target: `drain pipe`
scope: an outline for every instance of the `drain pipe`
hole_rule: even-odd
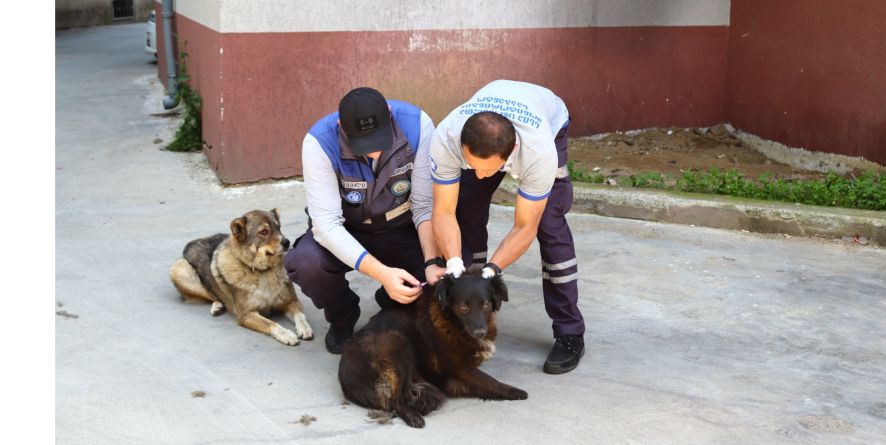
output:
[[[164,109],[170,109],[176,106],[177,86],[177,82],[176,75],[177,71],[173,49],[172,19],[174,15],[173,0],[162,0],[162,11],[161,15],[162,19],[164,38],[164,47],[166,62],[166,68],[168,77],[167,84],[167,91],[168,97],[163,98],[163,103]]]

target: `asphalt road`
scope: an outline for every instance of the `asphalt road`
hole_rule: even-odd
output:
[[[529,391],[529,400],[503,403],[457,398],[427,417],[425,430],[408,429],[398,418],[384,425],[370,420],[364,408],[345,404],[336,379],[338,357],[326,353],[322,340],[328,325],[305,296],[307,316],[319,338],[292,348],[237,326],[232,316],[210,317],[208,306],[183,304],[168,279],[168,269],[188,240],[226,230],[231,219],[252,208],[280,208],[284,233],[294,239],[306,229],[304,187],[296,180],[227,188],[220,186],[201,154],[178,154],[159,150],[174,133],[175,120],[150,115],[161,110],[161,89],[151,57],[143,53],[143,24],[65,31],[56,34],[56,426],[58,443],[313,443],[597,443],[616,444],[771,443],[858,444],[883,443],[886,436],[886,251],[868,246],[582,215],[569,216],[579,251],[581,306],[587,320],[587,354],[576,371],[555,377],[542,373],[541,366],[552,343],[550,323],[543,309],[537,245],[505,273],[511,296],[500,312],[498,351],[482,368],[501,380]],[[363,299],[361,325],[376,311],[371,280],[353,273],[353,285]],[[489,232],[494,246],[510,227],[511,209],[495,207]],[[303,415],[317,418],[307,426],[299,421]]]

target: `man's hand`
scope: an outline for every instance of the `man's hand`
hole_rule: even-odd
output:
[[[435,265],[429,265],[425,270],[425,274],[427,281],[428,285],[435,285],[443,275],[447,272],[446,268]]]
[[[404,304],[412,303],[421,293],[421,289],[419,281],[403,269],[389,267],[383,264],[370,254],[367,254],[360,265],[359,270],[382,284],[389,297],[395,301]]]
[[[451,274],[454,278],[458,278],[466,271],[463,261],[460,257],[451,257],[447,262],[446,274]]]
[[[387,268],[382,275],[379,280],[390,298],[402,304],[408,304],[414,301],[421,293],[420,282],[405,270],[397,268]]]
[[[501,270],[496,264],[491,262],[487,262],[482,269],[481,274],[482,278],[489,279],[499,274],[501,274]]]

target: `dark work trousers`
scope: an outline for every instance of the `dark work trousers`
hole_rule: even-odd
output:
[[[300,287],[303,294],[310,298],[316,307],[324,310],[326,320],[331,323],[352,313],[359,306],[359,296],[351,290],[345,275],[354,269],[341,261],[328,250],[315,241],[310,223],[307,231],[297,240],[295,246],[285,255],[284,264],[291,280]],[[404,269],[419,280],[424,282],[424,264],[423,255],[416,229],[411,225],[405,227],[374,233],[349,232],[362,244],[370,254],[387,266]]]
[[[571,335],[584,335],[585,329],[583,317],[577,305],[578,296],[577,279],[577,263],[573,238],[565,216],[571,208],[573,197],[573,186],[567,176],[556,179],[546,205],[538,230],[537,238],[539,242],[542,261],[542,287],[546,311],[551,319],[554,336]],[[466,263],[484,264],[487,260],[489,206],[493,195],[506,173],[501,172],[480,181],[473,170],[462,170],[456,215],[462,238],[462,257]],[[566,166],[568,121],[555,137],[559,167]]]

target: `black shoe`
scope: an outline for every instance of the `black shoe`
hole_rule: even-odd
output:
[[[584,354],[584,342],[582,336],[570,335],[566,335],[558,337],[543,367],[544,372],[550,374],[560,374],[568,372],[576,368],[580,360]]]
[[[398,303],[392,299],[390,297],[383,286],[378,288],[375,294],[375,299],[380,308],[384,308],[389,307],[396,306]]]
[[[360,312],[359,306],[355,306],[351,312],[331,323],[328,331],[325,337],[325,344],[328,351],[333,354],[341,354],[344,342],[354,334],[354,326],[359,318]]]

